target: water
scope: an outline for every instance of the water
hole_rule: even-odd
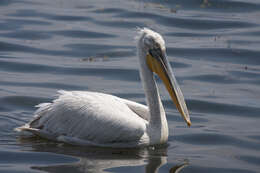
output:
[[[0,0],[0,7],[0,157],[0,171],[5,173],[72,172],[173,172],[180,170],[184,173],[193,172],[227,172],[252,173],[259,172],[260,164],[260,137],[259,133],[260,115],[260,26],[260,3],[256,0],[241,1],[237,0],[184,0],[180,1],[148,0],[115,1],[57,0]],[[167,42],[167,54],[186,99],[191,116],[192,127],[188,128],[175,108],[160,81],[160,92],[167,114],[170,135],[168,145],[154,148],[136,149],[106,149],[91,147],[76,147],[39,139],[21,139],[12,129],[23,124],[31,119],[35,110],[34,105],[51,100],[58,89],[71,90],[88,90],[109,93],[138,102],[144,103],[144,95],[140,82],[134,37],[135,33],[135,27],[149,27],[161,33]]]

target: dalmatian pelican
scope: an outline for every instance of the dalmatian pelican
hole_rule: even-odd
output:
[[[168,139],[168,126],[165,111],[161,101],[155,78],[156,74],[162,80],[172,100],[189,127],[191,124],[189,113],[182,93],[173,73],[171,66],[166,56],[166,51],[165,42],[160,34],[147,28],[138,29],[138,36],[136,37],[137,45],[137,54],[139,58],[140,70],[140,74],[146,98],[147,105],[143,105],[135,102],[107,94],[87,91],[58,91],[58,97],[50,103],[44,103],[37,105],[38,108],[35,113],[33,120],[23,126],[16,128],[17,131],[30,133],[51,140],[77,145],[108,147],[136,147],[154,145],[166,143]]]

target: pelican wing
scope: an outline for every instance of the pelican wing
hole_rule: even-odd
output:
[[[141,113],[147,108],[143,106],[139,109],[135,109],[140,105],[136,103],[110,95],[99,93],[75,91],[70,92],[68,91],[59,91],[60,94],[58,98],[51,103],[40,104],[35,117],[27,126],[20,129],[32,132],[38,135],[52,139],[62,139],[68,141],[86,141],[89,143],[99,144],[114,143],[123,143],[140,141],[145,132],[147,121],[138,115],[136,112]],[[130,109],[128,105],[132,105]]]
[[[125,103],[130,109],[142,118],[148,121],[150,117],[149,112],[149,110],[147,106],[140,104],[136,102],[120,98],[116,98],[118,99]]]

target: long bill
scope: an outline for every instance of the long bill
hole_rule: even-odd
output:
[[[168,92],[176,106],[178,110],[179,111],[189,127],[191,124],[189,113],[185,102],[184,97],[176,80],[170,68],[171,68],[166,58],[165,54],[160,51],[156,50],[152,50],[147,54],[146,59],[147,63],[151,71],[152,71],[158,75],[163,82],[168,91]]]

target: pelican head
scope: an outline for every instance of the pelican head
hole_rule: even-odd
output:
[[[142,61],[144,65],[145,64],[152,73],[152,75],[157,74],[163,82],[172,100],[175,104],[178,110],[186,122],[189,127],[191,123],[188,110],[185,102],[184,97],[176,80],[171,67],[166,56],[166,51],[165,42],[161,35],[149,29],[145,28],[144,29],[140,29],[140,35],[138,39],[139,57],[143,59],[139,61]]]

